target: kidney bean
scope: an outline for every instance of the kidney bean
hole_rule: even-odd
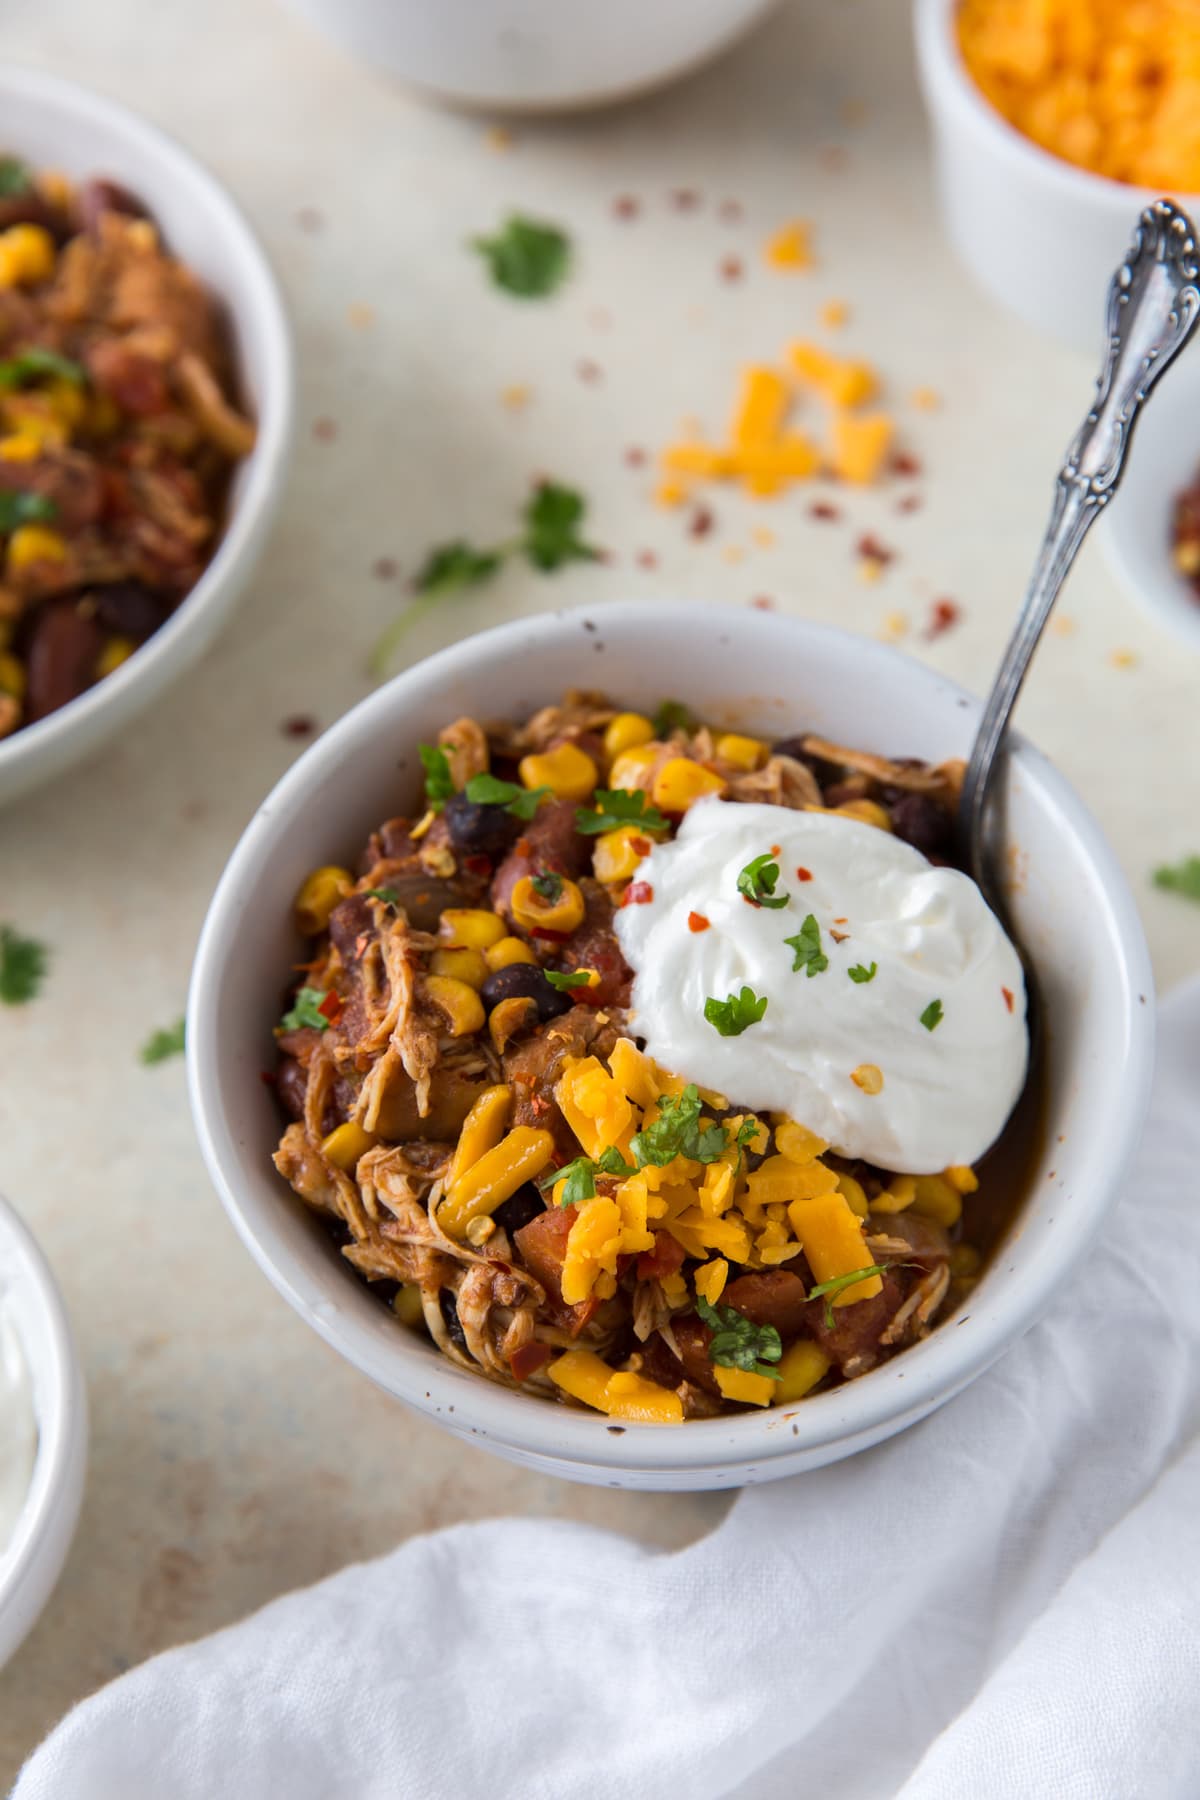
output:
[[[81,611],[74,596],[44,603],[35,616],[26,645],[26,717],[30,723],[40,720],[78,696],[92,683],[104,636],[94,617]]]

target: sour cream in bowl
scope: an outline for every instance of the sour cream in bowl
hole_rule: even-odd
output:
[[[801,1119],[841,1154],[901,1172],[926,1173],[977,1161],[999,1136],[1020,1094],[1028,1061],[1024,986],[1020,959],[975,883],[959,870],[937,867],[892,833],[852,818],[763,804],[732,804],[713,796],[691,806],[675,839],[655,846],[637,870],[639,904],[625,905],[617,917],[617,933],[634,974],[634,1024],[653,1060],[704,1086],[718,1086],[744,1105]]]

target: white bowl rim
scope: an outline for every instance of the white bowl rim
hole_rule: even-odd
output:
[[[244,1212],[239,1196],[242,1157],[222,1123],[215,1022],[224,956],[241,910],[246,875],[280,822],[293,817],[308,788],[335,772],[343,744],[375,731],[384,743],[401,695],[411,686],[455,672],[466,657],[474,666],[515,638],[534,656],[538,633],[556,634],[565,622],[592,617],[602,622],[606,643],[625,624],[659,614],[696,617],[693,602],[657,599],[571,607],[510,621],[449,646],[400,673],[344,714],[284,774],[249,822],[219,881],[201,932],[188,997],[188,1076],[193,1118],[209,1174],[242,1241],[273,1285],[324,1339],[380,1386],[455,1430],[563,1464],[644,1475],[756,1468],[775,1459],[859,1438],[931,1409],[979,1375],[1039,1317],[1102,1224],[1138,1143],[1149,1099],[1153,1060],[1153,976],[1140,918],[1117,859],[1092,816],[1062,775],[1031,744],[1013,734],[1011,759],[1065,817],[1099,876],[1123,958],[1124,1040],[1112,1052],[1125,1063],[1128,1107],[1115,1129],[1108,1196],[1080,1198],[1078,1230],[1054,1237],[1017,1287],[994,1284],[986,1303],[981,1292],[972,1306],[973,1332],[940,1330],[868,1376],[788,1407],[673,1426],[631,1425],[618,1436],[602,1417],[511,1391],[482,1377],[474,1382],[422,1355],[405,1381],[405,1346],[396,1357],[336,1312],[320,1284],[294,1279],[280,1267]],[[939,672],[882,643],[786,614],[759,615],[733,606],[705,605],[705,624],[745,632],[748,620],[785,618],[801,639],[854,644],[859,663],[951,695],[976,719],[981,702]]]
[[[930,78],[941,78],[943,99],[954,107],[960,119],[1002,157],[1060,188],[1066,196],[1127,209],[1130,217],[1162,196],[1161,190],[1136,186],[1086,169],[1054,155],[1016,128],[996,110],[973,81],[961,55],[953,25],[961,0],[914,0],[917,50]],[[1173,196],[1193,218],[1200,207],[1200,195],[1183,192]]]
[[[1147,435],[1159,438],[1174,433],[1181,420],[1195,421],[1200,400],[1200,372],[1185,361],[1168,387],[1153,398],[1150,410],[1137,423],[1141,454],[1134,457],[1121,488],[1101,525],[1101,539],[1109,568],[1144,616],[1194,649],[1200,649],[1200,597],[1172,564],[1170,520],[1160,534],[1161,516],[1135,502],[1143,483]],[[1188,469],[1200,470],[1200,434],[1188,456],[1178,455],[1186,486]],[[1169,497],[1171,502],[1183,488],[1179,485]]]
[[[10,1541],[0,1553],[0,1665],[14,1652],[41,1612],[59,1576],[75,1533],[82,1501],[87,1457],[88,1425],[86,1389],[70,1323],[55,1277],[30,1227],[4,1197],[0,1195],[0,1273],[11,1267],[15,1284],[30,1293],[46,1327],[50,1356],[36,1358],[22,1336],[21,1343],[34,1385],[38,1441],[32,1478]]]
[[[47,717],[0,740],[0,784],[81,733],[102,709],[117,704],[133,687],[141,687],[147,700],[169,679],[180,646],[227,583],[238,564],[255,551],[269,527],[280,499],[292,437],[295,401],[292,333],[279,282],[263,247],[241,208],[207,165],[166,132],[126,106],[83,85],[26,65],[0,61],[0,96],[10,88],[127,137],[184,184],[204,189],[225,237],[243,265],[254,294],[252,304],[264,320],[265,359],[257,375],[262,398],[257,417],[257,439],[237,506],[228,516],[215,552],[198,580],[163,625],[119,669]]]

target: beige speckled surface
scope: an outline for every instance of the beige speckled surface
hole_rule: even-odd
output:
[[[0,1781],[71,1701],[153,1651],[226,1622],[278,1592],[442,1522],[506,1511],[591,1519],[673,1546],[710,1524],[720,1502],[578,1490],[516,1471],[449,1440],[384,1399],[320,1344],[257,1274],[224,1221],[193,1144],[181,1064],[139,1067],[138,1044],[181,1011],[192,947],[213,882],[252,805],[298,750],[279,722],[300,711],[328,722],[365,691],[364,655],[402,597],[371,565],[388,556],[409,572],[433,539],[504,534],[531,473],[544,470],[585,487],[612,564],[539,581],[513,571],[480,595],[451,601],[412,636],[412,656],[520,609],[651,592],[779,605],[871,633],[903,613],[911,647],[976,687],[987,681],[1044,518],[1050,474],[1088,395],[1092,370],[1032,338],[977,297],[938,240],[901,0],[789,5],[723,63],[664,95],[603,117],[519,127],[510,150],[489,149],[481,122],[429,111],[345,60],[264,0],[183,8],[45,0],[6,21],[6,53],[95,83],[177,132],[228,181],[263,234],[294,307],[302,365],[299,452],[281,524],[236,624],[205,665],[90,767],[0,817],[0,914],[53,944],[53,975],[37,1004],[0,1015],[0,1185],[33,1222],[61,1277],[82,1345],[93,1405],[92,1467],[82,1526],[64,1578],[38,1629],[0,1679]],[[1022,710],[1022,725],[1064,768],[1104,819],[1144,905],[1160,980],[1196,966],[1200,919],[1145,884],[1148,864],[1193,850],[1195,657],[1135,617],[1089,544],[1064,608],[1077,628],[1047,640]],[[628,446],[660,444],[688,413],[721,428],[739,363],[776,354],[832,296],[853,306],[843,341],[882,363],[909,446],[926,465],[923,511],[897,515],[898,486],[854,501],[849,522],[814,524],[804,495],[766,506],[715,495],[716,530],[703,539],[647,502],[648,474],[625,463]],[[577,279],[549,306],[522,306],[490,292],[462,240],[516,205],[567,221],[579,241]],[[768,273],[758,251],[767,230],[795,214],[815,220],[820,269],[803,277]],[[852,544],[868,528],[899,552],[878,585],[857,581]],[[916,635],[936,595],[960,601],[966,621],[931,647]],[[945,396],[940,413],[914,412],[905,397],[923,383]],[[622,192],[641,198],[641,217],[619,223],[611,203]],[[501,405],[502,388],[531,387],[522,413]],[[745,278],[723,283],[717,263],[741,255]],[[695,211],[667,203],[677,188],[697,190]],[[743,223],[718,218],[722,199],[742,202]],[[313,437],[317,418],[336,421],[333,442]],[[1135,645],[1136,667],[1108,660]]]

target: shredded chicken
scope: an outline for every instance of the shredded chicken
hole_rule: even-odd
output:
[[[843,767],[856,770],[882,784],[913,792],[957,800],[965,767],[961,759],[951,759],[934,766],[896,762],[877,754],[839,745],[810,734],[803,741],[805,751],[818,759]]]
[[[487,736],[483,729],[473,718],[463,716],[437,734],[439,746],[446,752],[455,788],[461,791],[473,776],[487,771],[489,767],[489,753]]]
[[[734,775],[729,779],[728,796],[732,800],[776,804],[796,810],[823,805],[821,790],[811,771],[802,763],[790,757],[773,754],[761,770]]]
[[[926,1274],[907,1297],[879,1338],[880,1344],[890,1346],[897,1345],[910,1335],[921,1335],[944,1299],[949,1285],[949,1267],[942,1261]]]

